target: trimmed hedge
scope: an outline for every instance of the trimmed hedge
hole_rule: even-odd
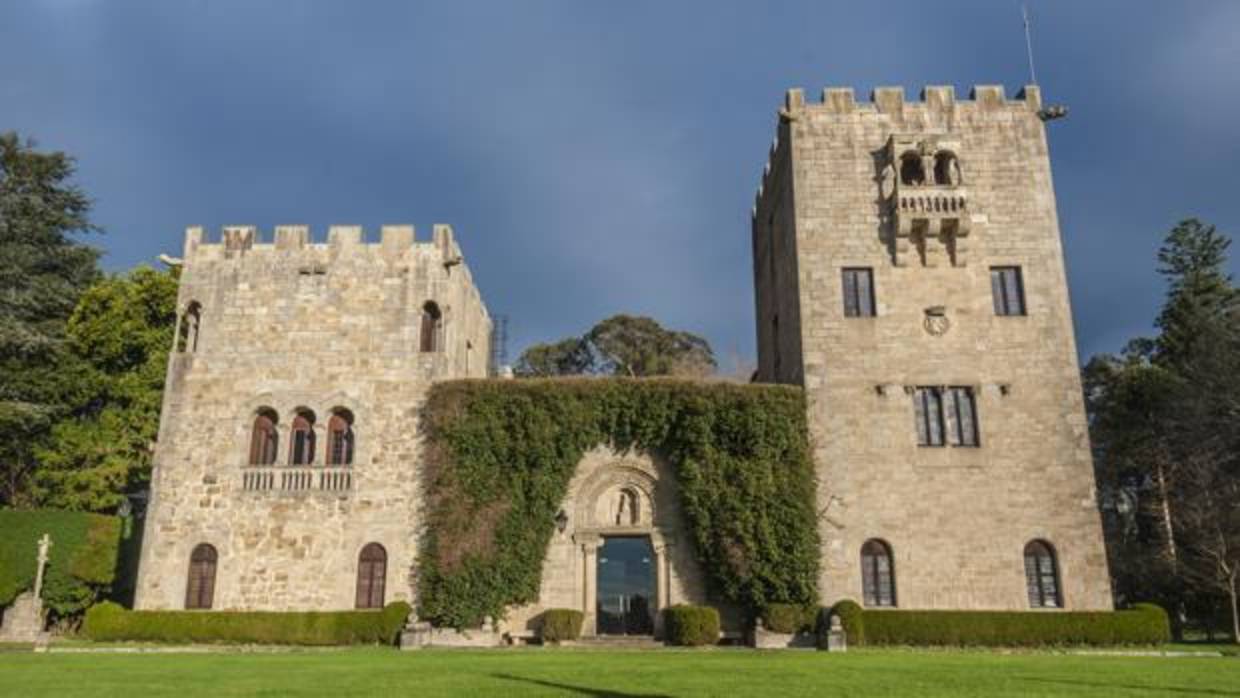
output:
[[[623,453],[634,450],[657,454],[666,461],[676,477],[684,519],[712,595],[751,613],[771,603],[812,603],[816,601],[820,546],[814,505],[816,487],[806,431],[804,393],[798,388],[665,379],[574,378],[501,381],[457,380],[432,385],[425,410],[427,526],[418,564],[419,617],[442,627],[476,627],[486,617],[502,618],[507,607],[536,602],[547,547],[555,530],[555,520],[577,465],[587,451],[603,444]]]
[[[146,641],[150,642],[308,645],[394,644],[412,609],[406,602],[393,602],[381,610],[325,612],[129,611],[114,603],[106,602],[92,607],[86,612],[83,634],[94,641]]]
[[[115,577],[121,528],[120,518],[96,514],[54,510],[26,510],[0,509],[0,607],[10,604],[18,594],[33,588],[36,573],[38,540],[46,533],[52,541],[44,579],[43,598],[45,606],[59,617],[74,615],[84,610],[109,590]]]
[[[551,642],[555,643],[576,640],[580,637],[584,620],[584,613],[578,610],[568,609],[548,609],[542,614],[540,628],[540,638],[545,642]]]
[[[847,633],[849,645],[868,645],[1028,647],[1075,645],[1115,646],[1120,645],[1155,645],[1167,642],[1170,637],[1168,617],[1163,609],[1153,604],[1137,604],[1130,610],[1089,612],[1037,611],[931,611],[863,610],[852,601],[840,601],[831,611],[839,615]],[[825,641],[822,634],[825,629],[820,625],[820,644]]]
[[[790,634],[815,631],[817,617],[820,611],[819,607],[795,604],[768,604],[758,616],[766,629],[772,632]]]
[[[700,646],[717,644],[720,636],[720,618],[718,610],[712,607],[684,605],[674,605],[663,610],[664,630],[665,641],[669,644],[680,646]]]

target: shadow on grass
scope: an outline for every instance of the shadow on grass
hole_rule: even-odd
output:
[[[1173,686],[1149,686],[1078,680],[1041,678],[1026,678],[1021,680],[1041,683],[1080,687],[1118,689],[1147,692],[1153,695],[1166,695],[1177,694],[1223,696],[1240,696],[1240,691]]]
[[[595,698],[673,698],[666,694],[642,693],[630,693],[603,689],[599,689],[519,676],[508,674],[491,674],[494,678],[530,684],[567,691]]]

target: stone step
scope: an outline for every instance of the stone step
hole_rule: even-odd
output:
[[[593,648],[638,649],[663,648],[663,643],[648,635],[636,635],[632,636],[618,635],[598,635],[594,636],[582,637],[575,643],[579,646]]]

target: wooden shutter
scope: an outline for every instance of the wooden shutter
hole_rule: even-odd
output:
[[[991,268],[990,272],[992,291],[993,308],[995,315],[1000,316],[1005,315],[1005,305],[1003,297],[1004,289],[1001,268]]]
[[[915,417],[918,439],[918,444],[924,446],[930,445],[930,436],[928,428],[928,420],[926,408],[926,388],[916,388],[913,394],[913,400],[915,411]]]
[[[1020,275],[1019,267],[1011,267],[1004,270],[1004,292],[1007,315],[1024,315],[1023,290]]]
[[[855,317],[859,315],[858,298],[858,282],[856,270],[846,269],[842,271],[844,303],[844,313],[846,317]]]
[[[875,315],[873,297],[872,274],[872,270],[868,269],[860,269],[855,272],[857,279],[857,296],[859,315],[865,317],[871,317]]]

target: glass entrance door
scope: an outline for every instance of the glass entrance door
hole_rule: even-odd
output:
[[[606,537],[598,553],[597,578],[597,630],[599,634],[622,635],[653,635],[655,595],[654,555],[650,538],[644,537]]]

